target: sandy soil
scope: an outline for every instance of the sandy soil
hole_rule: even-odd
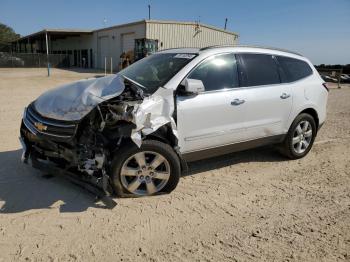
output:
[[[96,74],[57,70],[53,70],[53,76],[48,78],[44,69],[0,69],[0,261],[274,261],[350,261],[350,87],[330,90],[327,122],[321,130],[313,149],[306,158],[295,161],[287,161],[271,148],[264,148],[232,154],[191,164],[191,175],[182,178],[176,190],[171,195],[133,199],[117,199],[118,206],[112,210],[105,209],[101,203],[95,203],[91,195],[64,180],[56,177],[49,179],[42,177],[40,173],[29,166],[20,163],[20,145],[17,138],[23,107],[45,90],[59,84],[93,76]]]

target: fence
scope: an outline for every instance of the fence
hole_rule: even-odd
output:
[[[0,67],[47,67],[47,55],[39,53],[12,53],[0,52]],[[70,67],[70,62],[69,55],[65,54],[49,54],[49,62],[51,67]]]

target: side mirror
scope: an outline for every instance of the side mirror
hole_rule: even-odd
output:
[[[193,79],[187,79],[189,78],[185,79],[185,84],[184,82],[185,87],[185,91],[188,93],[197,94],[201,92],[205,91],[204,85],[202,81],[201,80]]]

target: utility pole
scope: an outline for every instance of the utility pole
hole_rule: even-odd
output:
[[[148,18],[150,21],[151,17],[151,5],[148,5]]]
[[[48,77],[50,76],[50,71],[49,56],[49,51],[48,46],[49,48],[48,39],[48,35],[46,30],[45,34],[46,40],[46,47],[47,61]]]
[[[227,27],[227,23],[228,19],[226,17],[225,20],[224,30],[226,30]]]

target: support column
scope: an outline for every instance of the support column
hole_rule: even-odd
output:
[[[46,31],[45,35],[46,41],[46,47],[47,61],[48,77],[50,76],[50,70],[49,55],[49,50],[48,35]]]

